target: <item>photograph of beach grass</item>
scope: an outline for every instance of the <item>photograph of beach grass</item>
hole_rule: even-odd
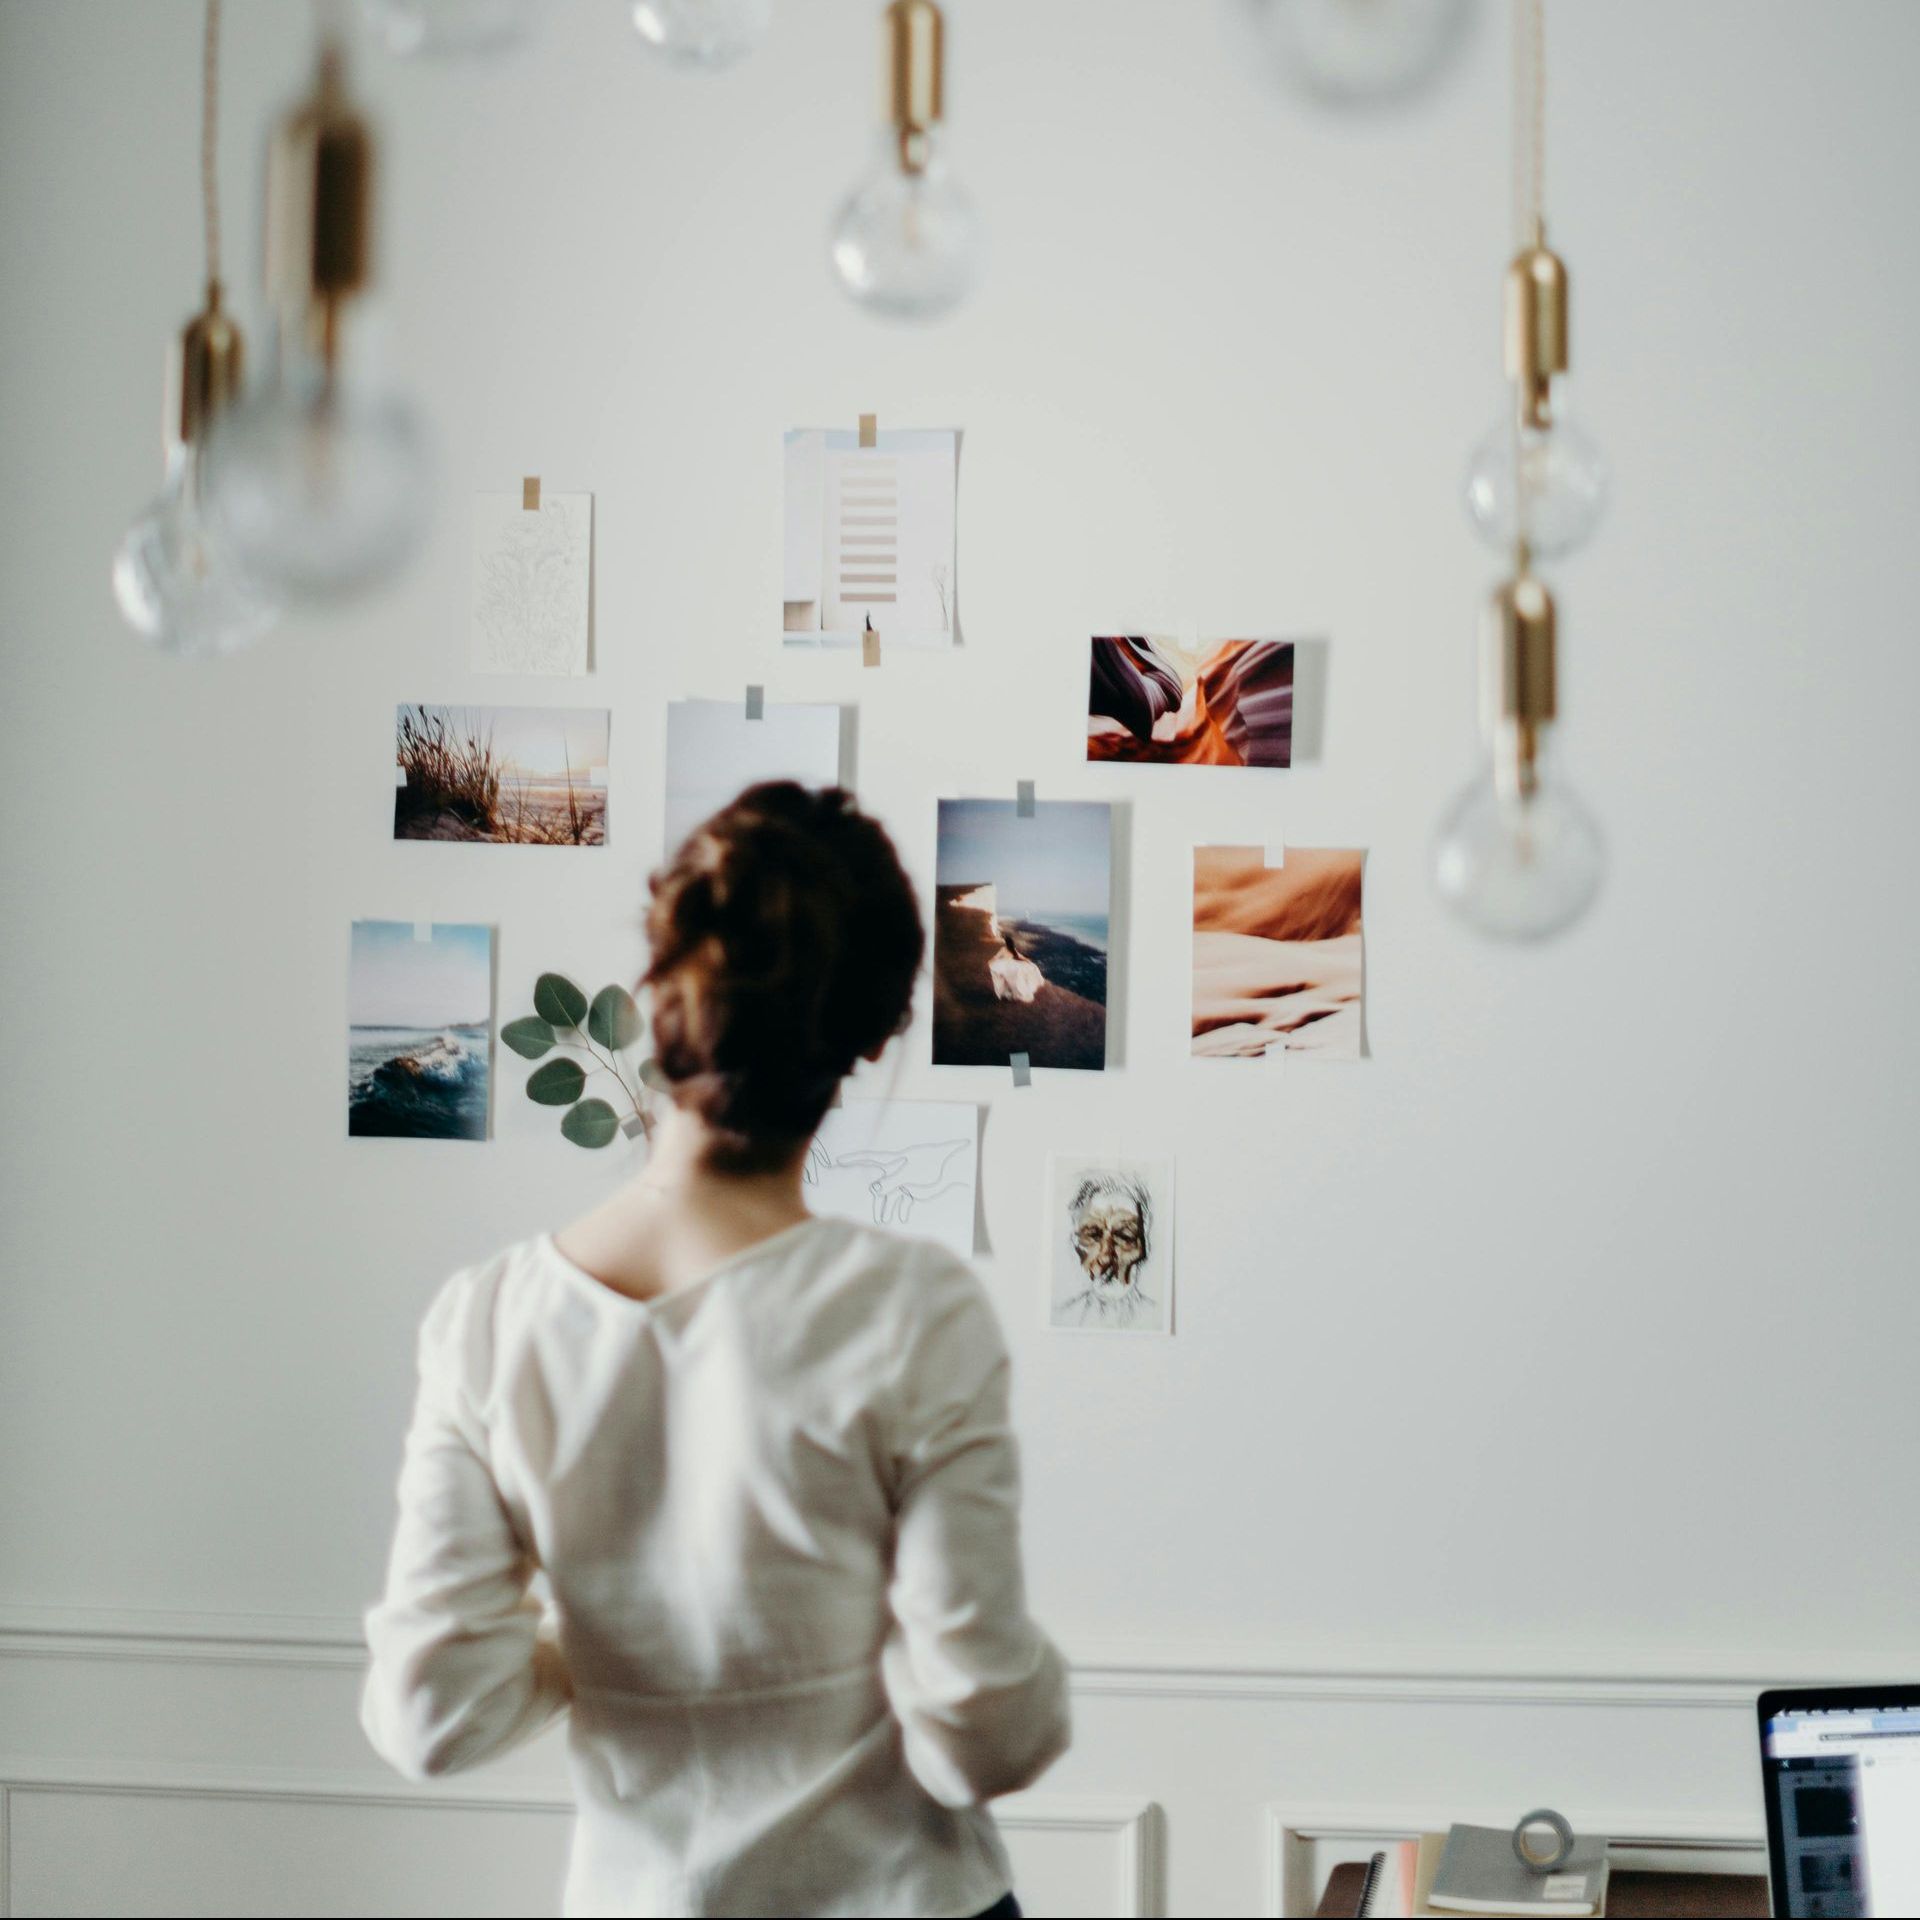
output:
[[[1295,652],[1292,641],[1233,639],[1187,647],[1169,637],[1094,637],[1091,642],[1086,758],[1163,764],[1285,768],[1291,765]]]
[[[411,705],[396,711],[394,838],[570,846],[602,846],[607,838],[605,775],[608,761],[609,715],[605,710],[464,707]]]
[[[1026,1053],[1032,1066],[1100,1071],[1106,1065],[1106,1017],[1110,895],[1111,810],[1106,803],[1041,802],[1024,818],[1012,800],[939,801],[934,940],[934,1065],[1007,1065],[1014,1054]]]
[[[439,924],[417,930],[410,922],[356,921],[352,927],[349,975],[348,1135],[483,1140],[488,1135],[492,994],[492,928],[483,925]]]
[[[1363,850],[1285,849],[1283,866],[1268,868],[1262,847],[1213,846],[1194,849],[1192,1053],[1196,1057],[1257,1058],[1291,1052],[1358,1060],[1363,1047]]]

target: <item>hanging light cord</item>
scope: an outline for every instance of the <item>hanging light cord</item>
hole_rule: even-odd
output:
[[[200,159],[207,274],[210,297],[217,298],[221,286],[220,231],[217,155],[219,41],[222,0],[206,0],[202,60],[203,91]]]
[[[1542,0],[1513,0],[1513,182],[1515,245],[1520,252],[1544,246],[1545,63]],[[1525,576],[1531,565],[1531,514],[1521,407],[1516,403],[1512,425],[1515,543],[1515,573]]]
[[[1545,135],[1544,112],[1545,72],[1542,0],[1514,0],[1513,174],[1515,245],[1522,250],[1544,244],[1544,169]]]

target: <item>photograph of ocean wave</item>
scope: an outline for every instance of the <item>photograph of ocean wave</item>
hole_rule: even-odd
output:
[[[1106,803],[1042,802],[1024,817],[1012,800],[942,800],[939,805],[934,942],[934,1065],[1006,1065],[1015,1053],[1027,1053],[1032,1066],[1099,1071],[1105,1069],[1110,890],[1111,809]]]
[[[489,1132],[492,1005],[492,929],[485,925],[435,924],[420,938],[410,922],[360,921],[353,923],[349,981],[348,1126],[349,1135],[484,1140]]]

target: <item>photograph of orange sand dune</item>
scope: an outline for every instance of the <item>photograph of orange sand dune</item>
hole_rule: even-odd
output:
[[[1024,818],[1012,800],[943,800],[939,802],[934,941],[934,1065],[1008,1065],[1013,1055],[1024,1053],[1032,1066],[1104,1071],[1106,1060],[1107,953],[1109,940],[1111,809],[1106,803],[1041,802]]]
[[[396,709],[394,835],[395,839],[602,847],[606,843],[609,715],[605,710],[530,708],[475,708],[415,705]]]
[[[1363,1043],[1363,850],[1284,849],[1284,865],[1269,868],[1262,847],[1213,846],[1194,849],[1192,1051],[1195,1057],[1252,1058],[1285,1052],[1358,1060]]]
[[[1291,765],[1295,643],[1235,638],[1188,648],[1167,637],[1095,637],[1091,642],[1086,758],[1163,764],[1285,768]]]

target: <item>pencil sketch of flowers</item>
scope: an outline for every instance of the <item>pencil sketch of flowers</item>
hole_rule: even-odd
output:
[[[538,509],[526,510],[515,495],[476,495],[473,600],[472,664],[478,671],[569,676],[587,671],[593,497],[589,494],[548,495]]]

